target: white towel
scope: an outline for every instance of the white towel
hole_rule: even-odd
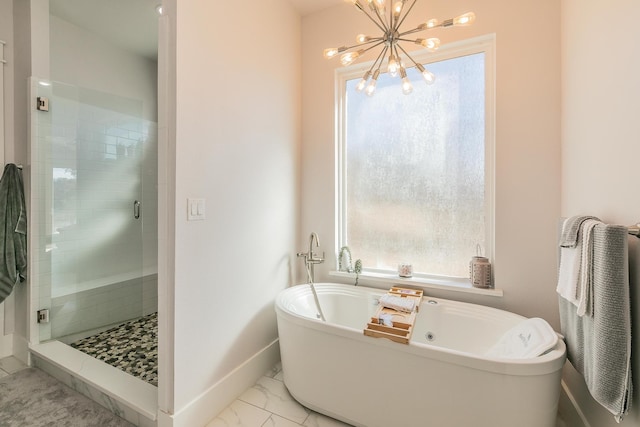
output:
[[[397,311],[406,312],[410,313],[414,310],[416,302],[414,298],[406,298],[385,294],[379,300],[379,304],[384,307],[393,309]]]
[[[569,248],[565,247],[560,247],[560,262],[557,289],[557,293],[563,298],[577,306],[578,304],[578,287],[580,274],[581,256],[582,252],[581,247],[581,243],[578,246]]]
[[[580,281],[580,272],[582,252],[582,240],[579,233],[582,222],[591,217],[581,216],[574,216],[565,220],[562,225],[560,248],[560,256],[557,292],[560,296],[578,306],[578,289]]]
[[[565,244],[560,246],[560,262],[557,289],[557,293],[575,306],[578,315],[582,316],[586,314],[591,315],[592,311],[591,305],[593,266],[593,247],[592,236],[594,227],[598,224],[602,224],[596,217],[571,217],[563,222],[562,236],[570,234],[575,235],[574,245]]]
[[[518,359],[533,358],[542,355],[546,353],[555,347],[558,341],[558,336],[548,323],[544,320],[540,318],[530,318],[523,321],[505,333],[496,344],[487,351],[486,355],[490,357],[513,359]]]
[[[593,293],[593,258],[594,254],[593,235],[595,226],[602,223],[597,220],[589,219],[583,222],[581,229],[581,255],[579,279],[577,293],[577,313],[579,316],[588,315],[592,315],[593,311],[592,297]]]

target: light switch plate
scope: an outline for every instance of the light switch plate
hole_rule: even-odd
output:
[[[206,212],[206,206],[205,199],[201,198],[187,198],[187,220],[189,221],[200,220],[204,220]]]

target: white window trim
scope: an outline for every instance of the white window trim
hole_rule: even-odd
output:
[[[411,53],[413,58],[419,63],[426,64],[477,53],[485,53],[485,184],[485,206],[486,230],[484,255],[493,262],[495,250],[495,119],[496,115],[495,102],[496,81],[495,76],[495,33],[465,40],[442,45],[437,52]],[[345,240],[344,218],[346,218],[346,195],[343,191],[344,186],[346,138],[344,122],[345,118],[345,93],[347,80],[359,78],[370,68],[373,61],[336,69],[335,75],[336,87],[335,97],[336,103],[335,113],[336,173],[336,217],[335,254],[339,253],[340,247]],[[408,279],[400,278],[393,271],[369,269],[365,267],[360,276],[362,283],[375,283],[380,282],[400,284],[407,283],[425,288],[434,288],[498,296],[502,296],[501,289],[481,289],[472,287],[470,280],[422,274],[414,274],[413,278]],[[355,275],[337,271],[329,273],[335,277],[355,277]],[[353,254],[355,262],[357,254]],[[338,261],[336,258],[336,271]]]

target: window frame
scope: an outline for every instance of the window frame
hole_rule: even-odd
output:
[[[496,89],[495,72],[495,34],[482,36],[442,45],[437,52],[410,52],[411,56],[419,63],[427,65],[431,63],[484,52],[485,58],[485,210],[485,247],[482,252],[493,264],[495,252],[495,96]],[[345,182],[346,173],[346,84],[348,80],[360,78],[372,66],[372,61],[335,69],[335,76],[335,145],[336,161],[335,170],[336,218],[335,253],[338,254],[341,247],[345,246],[346,238],[346,211],[347,207]],[[469,279],[414,272],[411,282],[418,284],[430,284],[461,287],[471,287]],[[376,279],[388,277],[397,277],[397,271],[370,268],[364,264],[362,276]],[[421,80],[413,84],[425,84]],[[334,268],[338,270],[338,258]],[[354,259],[359,258],[354,253]]]

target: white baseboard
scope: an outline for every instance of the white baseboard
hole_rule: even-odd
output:
[[[227,375],[175,414],[168,414],[161,411],[158,412],[158,427],[188,427],[205,425],[214,418],[247,389],[254,385],[258,379],[262,376],[280,360],[279,340],[276,339]]]
[[[13,336],[13,356],[15,357],[24,363],[30,366],[30,359],[29,344],[26,338],[14,333]]]
[[[559,413],[567,426],[576,427],[591,427],[583,412],[563,379],[561,382],[561,390],[559,404]]]
[[[4,358],[13,355],[13,334],[8,334],[10,335],[0,335],[0,358]]]

